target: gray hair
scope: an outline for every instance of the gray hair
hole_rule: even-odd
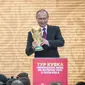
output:
[[[11,85],[23,85],[23,83],[19,80],[14,80]]]
[[[53,82],[51,83],[49,84],[51,85],[63,85],[59,82]]]
[[[3,85],[4,84],[1,80],[0,83],[0,85]]]
[[[48,18],[49,16],[49,15],[47,11],[48,10],[42,9],[41,9],[36,12],[36,16],[37,18],[37,14],[40,12],[46,12]]]

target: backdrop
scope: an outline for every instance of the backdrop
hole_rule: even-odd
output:
[[[74,85],[76,82],[81,81],[85,81],[85,31],[85,1],[83,0],[0,0],[0,73],[2,73],[6,75],[7,77],[14,76],[21,72],[28,72],[29,74],[30,80],[31,78],[31,71],[33,55],[29,57],[25,54],[26,43],[27,39],[27,35],[30,30],[32,26],[37,24],[36,22],[35,15],[37,10],[42,9],[42,8],[47,10],[49,13],[49,24],[53,25],[60,26],[62,34],[65,40],[65,46],[61,48],[59,48],[59,51],[61,58],[68,58],[68,67],[69,75],[68,77],[69,81],[69,85]]]

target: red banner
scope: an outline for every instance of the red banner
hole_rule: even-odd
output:
[[[68,72],[67,67],[68,63],[67,65],[67,59],[57,58],[35,58],[33,61],[33,85],[49,85],[53,82],[59,82],[63,85],[68,85]]]

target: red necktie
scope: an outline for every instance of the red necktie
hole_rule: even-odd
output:
[[[47,39],[46,38],[47,35],[46,34],[46,28],[43,28],[43,38]]]

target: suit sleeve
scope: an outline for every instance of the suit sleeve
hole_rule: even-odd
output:
[[[55,39],[53,40],[48,40],[49,42],[50,47],[55,47],[53,48],[60,47],[64,46],[64,39],[63,38],[59,27],[56,27],[55,30]]]
[[[27,55],[30,56],[34,51],[32,47],[32,44],[33,40],[31,32],[28,32],[27,44],[26,49],[27,50],[25,50]]]

